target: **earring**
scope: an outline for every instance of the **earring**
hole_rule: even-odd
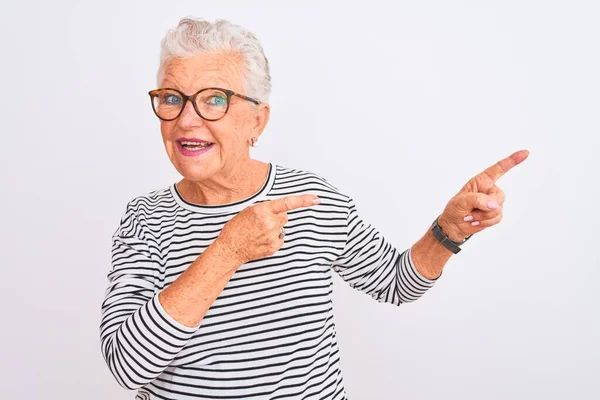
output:
[[[258,138],[254,137],[252,138],[251,139],[251,145],[252,147],[256,147],[256,145]]]

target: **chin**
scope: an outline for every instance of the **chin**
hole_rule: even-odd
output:
[[[175,164],[175,166],[179,173],[186,179],[192,181],[201,181],[210,178],[218,173],[220,170],[219,164],[213,160],[213,162],[205,162],[198,160],[183,160],[179,159]]]
[[[201,180],[211,176],[218,172],[220,169],[220,163],[218,159],[218,153],[214,152],[215,149],[211,149],[210,153],[203,154],[196,156],[186,156],[179,151],[175,144],[170,146],[167,152],[170,160],[179,173],[187,179],[194,180]]]
[[[187,179],[192,180],[202,180],[207,178],[215,174],[219,170],[211,164],[207,165],[204,163],[197,163],[187,162],[183,162],[178,162],[175,166],[178,171],[181,175]]]

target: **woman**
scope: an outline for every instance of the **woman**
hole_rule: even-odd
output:
[[[159,89],[150,92],[152,107],[160,122],[162,137],[169,159],[184,178],[179,182],[130,201],[113,237],[112,264],[106,298],[102,305],[101,344],[103,355],[116,380],[125,388],[138,389],[137,399],[247,398],[268,399],[345,399],[331,300],[332,269],[353,287],[372,296],[375,300],[397,305],[415,300],[432,287],[450,256],[460,250],[460,244],[473,234],[501,221],[504,193],[494,184],[498,177],[527,157],[527,151],[518,152],[471,179],[451,201],[421,239],[410,248],[400,252],[360,217],[352,200],[318,175],[252,159],[249,154],[269,120],[270,65],[255,35],[225,21],[210,22],[184,18],[163,40],[158,77]]]

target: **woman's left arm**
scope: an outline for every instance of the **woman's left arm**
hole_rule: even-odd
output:
[[[502,218],[502,209],[505,198],[503,191],[495,184],[498,179],[509,170],[523,161],[528,157],[528,150],[521,150],[502,160],[470,179],[448,203],[439,218],[439,225],[443,232],[453,241],[462,241],[468,236],[481,231],[500,222]],[[430,228],[422,238],[412,246],[411,251],[412,260],[416,268],[421,275],[429,279],[436,279],[441,275],[443,267],[453,254],[450,250],[446,249],[433,235]]]

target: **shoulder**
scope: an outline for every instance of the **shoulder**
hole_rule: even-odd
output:
[[[174,203],[169,186],[164,187],[136,195],[128,201],[127,200],[125,213],[132,216],[138,217],[147,215],[154,211],[160,210],[162,208],[172,207]]]
[[[153,213],[162,210],[173,209],[174,201],[170,194],[170,187],[166,186],[149,192],[136,195],[129,200],[122,211],[120,221],[117,229],[114,235],[127,236],[145,237],[145,232],[149,221],[154,218]]]
[[[309,170],[293,168],[285,166],[277,165],[277,174],[273,189],[277,191],[290,191],[286,194],[299,193],[314,193],[325,199],[329,198],[347,203],[351,199],[322,175]]]

